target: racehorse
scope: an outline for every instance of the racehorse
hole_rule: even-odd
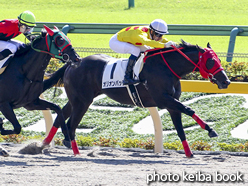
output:
[[[186,137],[183,128],[181,118],[181,113],[191,116],[203,129],[207,130],[210,137],[216,137],[217,133],[206,123],[198,117],[192,109],[182,104],[179,100],[181,92],[180,78],[195,70],[200,72],[204,78],[209,78],[212,83],[217,84],[219,89],[226,89],[231,82],[226,75],[216,54],[208,43],[207,48],[203,48],[196,45],[192,45],[182,40],[180,46],[168,49],[153,49],[147,52],[144,62],[143,68],[139,75],[140,82],[136,87],[144,107],[157,107],[163,109],[167,109],[170,115],[179,137],[182,143],[187,157],[192,157],[193,155],[186,140]],[[67,64],[52,75],[50,79],[44,81],[44,91],[54,85],[62,78],[69,101],[62,109],[65,119],[69,118],[67,125],[71,141],[75,139],[75,131],[79,123],[95,97],[101,94],[105,94],[109,97],[118,102],[124,104],[134,105],[126,88],[118,88],[102,89],[102,76],[105,66],[112,57],[100,54],[96,54],[83,58],[78,67],[72,67]],[[74,155],[80,154],[75,142],[73,148]]]
[[[21,126],[17,119],[13,109],[23,107],[28,110],[45,110],[49,109],[54,111],[57,113],[57,117],[54,123],[54,127],[57,128],[61,127],[67,143],[70,139],[61,108],[57,105],[39,98],[43,89],[43,80],[46,68],[52,56],[53,57],[58,58],[64,62],[75,63],[82,60],[72,47],[70,40],[55,26],[53,30],[44,25],[45,30],[43,29],[40,35],[35,37],[32,42],[21,46],[13,58],[12,58],[4,72],[0,76],[0,110],[7,120],[11,122],[13,126],[13,130],[6,130],[3,126],[3,120],[0,121],[0,130],[2,135],[17,134],[21,133]],[[49,137],[44,141],[44,145],[49,144],[52,139]]]

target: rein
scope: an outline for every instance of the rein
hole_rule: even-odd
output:
[[[153,54],[148,56],[145,56],[144,61],[149,57],[157,55],[161,55],[162,58],[165,63],[170,70],[174,75],[180,79],[181,79],[181,77],[175,73],[171,67],[170,67],[168,63],[165,59],[163,55],[165,53],[174,52],[172,51],[177,51],[184,57],[193,64],[195,65],[195,67],[193,71],[194,72],[196,68],[199,68],[199,66],[192,61],[186,54],[181,51],[182,48],[183,50],[183,47],[179,48],[176,47],[172,45],[172,46],[174,49],[169,50],[156,53]],[[153,49],[151,50],[149,51],[152,51]],[[154,49],[155,50],[156,50],[158,49]]]
[[[146,55],[144,59],[144,63],[148,57],[151,57],[157,55],[161,55],[162,58],[165,63],[170,70],[177,78],[181,79],[181,77],[175,73],[171,67],[170,67],[168,63],[165,59],[163,55],[165,53],[167,53],[177,51],[185,58],[195,66],[195,67],[192,72],[194,72],[196,69],[197,67],[200,71],[201,75],[205,78],[209,78],[211,80],[215,74],[224,69],[222,68],[220,68],[215,71],[212,73],[208,72],[202,68],[201,64],[203,59],[203,55],[208,52],[206,51],[203,53],[199,52],[199,60],[197,64],[194,63],[186,54],[181,51],[184,47],[182,47],[178,48],[172,45],[173,49],[164,51],[162,51],[152,54],[148,56]],[[157,50],[159,49],[157,49],[152,49],[147,52]]]
[[[196,68],[200,68],[197,63],[196,65],[185,53],[183,53],[180,49],[184,48],[183,47],[179,49],[178,48],[172,45],[173,48],[175,49],[183,56],[194,65],[195,65],[195,69],[194,67],[193,72],[194,72]],[[198,57],[201,58],[202,58],[202,56]]]

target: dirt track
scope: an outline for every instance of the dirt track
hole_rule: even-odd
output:
[[[68,185],[79,185],[88,186],[103,185],[110,186],[114,185],[123,186],[140,186],[147,185],[147,180],[153,180],[154,176],[161,181],[150,182],[150,185],[243,185],[248,185],[248,153],[231,153],[209,152],[194,152],[195,157],[191,159],[186,158],[182,152],[170,151],[166,151],[162,154],[156,154],[151,151],[147,151],[139,149],[126,149],[96,148],[80,149],[81,156],[74,157],[71,149],[60,147],[45,149],[42,154],[32,155],[21,154],[17,152],[26,145],[2,144],[3,147],[8,150],[10,156],[6,157],[0,156],[0,166],[1,174],[0,185],[19,185],[23,186],[32,185],[36,186],[41,185],[45,186]],[[240,182],[217,182],[222,176],[225,179],[244,180]],[[201,181],[205,179],[205,182]]]

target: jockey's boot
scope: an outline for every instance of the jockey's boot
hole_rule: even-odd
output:
[[[136,62],[136,61],[137,57],[134,56],[133,58],[133,55],[131,55],[128,61],[128,63],[126,69],[124,78],[123,83],[123,85],[128,85],[135,84],[139,82],[139,80],[134,80],[132,76],[133,76],[133,68]],[[136,59],[132,59],[135,57]]]
[[[9,55],[13,53],[8,49],[4,49],[4,50],[0,52],[0,60],[2,60],[9,56]]]

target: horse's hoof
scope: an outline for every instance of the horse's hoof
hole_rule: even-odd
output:
[[[0,156],[8,157],[9,155],[10,154],[6,151],[8,150],[6,150],[2,147],[0,147]]]
[[[218,137],[218,135],[216,131],[215,130],[211,130],[208,135],[209,135],[210,138],[217,137]]]
[[[46,148],[49,148],[51,146],[48,144],[42,144],[40,147],[42,150]]]
[[[76,153],[76,155],[74,152],[74,156],[76,157],[77,156],[81,156],[81,154],[80,153]]]
[[[40,147],[42,149],[51,147],[50,146],[50,144],[47,144],[47,143],[43,141]]]
[[[67,148],[71,148],[71,142],[66,140],[63,140],[63,145],[67,147]]]
[[[189,158],[193,158],[195,156],[192,154],[188,156],[185,157]]]

